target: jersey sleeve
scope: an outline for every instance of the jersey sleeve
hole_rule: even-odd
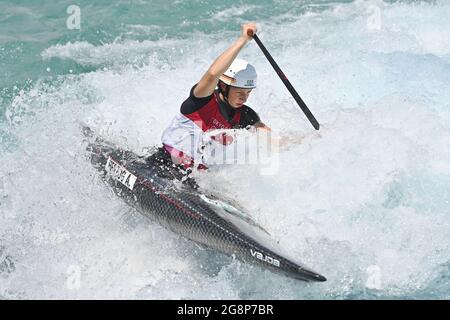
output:
[[[190,114],[197,111],[207,104],[212,98],[213,94],[207,97],[203,97],[201,98],[195,97],[193,92],[197,84],[196,84],[191,88],[189,97],[182,103],[180,110],[181,113],[185,115]]]

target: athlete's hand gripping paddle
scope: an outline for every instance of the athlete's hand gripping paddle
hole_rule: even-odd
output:
[[[316,130],[319,130],[320,126],[318,122],[313,115],[294,88],[288,79],[269,53],[256,34],[255,35],[251,29],[247,31],[248,36],[252,36],[274,69],[289,91],[310,122]]]

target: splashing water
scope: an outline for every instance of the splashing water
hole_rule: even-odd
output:
[[[116,1],[107,6],[80,0],[81,30],[65,29],[66,8],[49,1],[21,6],[5,1],[0,6],[0,24],[5,33],[0,38],[0,65],[5,75],[0,82],[0,297],[8,298],[265,299],[341,299],[386,298],[449,299],[450,169],[450,42],[450,5],[445,1],[301,1],[238,1],[207,7],[198,0],[157,3]],[[248,209],[254,219],[266,228],[286,251],[329,278],[325,284],[309,284],[283,277],[201,248],[145,218],[122,202],[101,182],[88,161],[78,122],[86,122],[105,138],[141,154],[160,142],[160,135],[209,64],[239,35],[239,25],[246,21],[261,21],[259,36],[322,125],[318,133],[313,130],[254,42],[243,50],[241,56],[253,62],[259,73],[259,85],[247,102],[275,132],[302,138],[300,143],[278,154],[280,166],[274,175],[262,175],[259,167],[247,165],[226,166],[197,175],[200,185],[233,198]]]

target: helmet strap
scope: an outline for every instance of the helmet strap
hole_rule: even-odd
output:
[[[230,85],[226,85],[225,94],[225,96],[224,97],[226,102],[228,103],[229,93],[230,89]]]
[[[220,93],[221,93],[223,97],[225,102],[229,105],[228,99],[229,97],[230,85],[227,84],[222,81],[220,81],[218,87],[219,94]],[[222,90],[221,82],[222,83],[225,85],[225,90]]]

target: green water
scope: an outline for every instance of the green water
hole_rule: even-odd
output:
[[[118,1],[0,1],[0,276],[8,274],[0,284],[0,296],[24,298],[60,297],[75,298],[250,298],[268,299],[449,298],[448,184],[450,129],[450,46],[450,7],[447,1],[290,1],[286,0],[212,1],[201,0],[175,1],[126,0]],[[329,279],[323,286],[307,285],[251,269],[200,251],[175,236],[139,220],[140,228],[124,224],[114,214],[130,213],[123,203],[105,197],[103,186],[93,182],[76,122],[87,121],[101,128],[106,137],[140,150],[153,146],[204,68],[239,34],[242,22],[255,21],[262,26],[261,37],[323,126],[316,136],[256,45],[250,44],[243,52],[257,65],[260,86],[252,96],[255,109],[278,131],[298,130],[306,142],[281,156],[285,165],[276,177],[262,177],[238,168],[218,175],[221,186],[240,191],[271,230],[288,237],[279,239]],[[68,264],[82,265],[86,284],[78,291],[67,291],[64,282]],[[81,9],[81,30],[69,30],[67,8],[75,3]],[[76,240],[42,245],[42,238],[53,232]],[[380,13],[381,25],[369,27],[372,9]],[[207,275],[197,267],[203,263],[221,272]],[[382,276],[380,288],[373,290],[373,270]]]

